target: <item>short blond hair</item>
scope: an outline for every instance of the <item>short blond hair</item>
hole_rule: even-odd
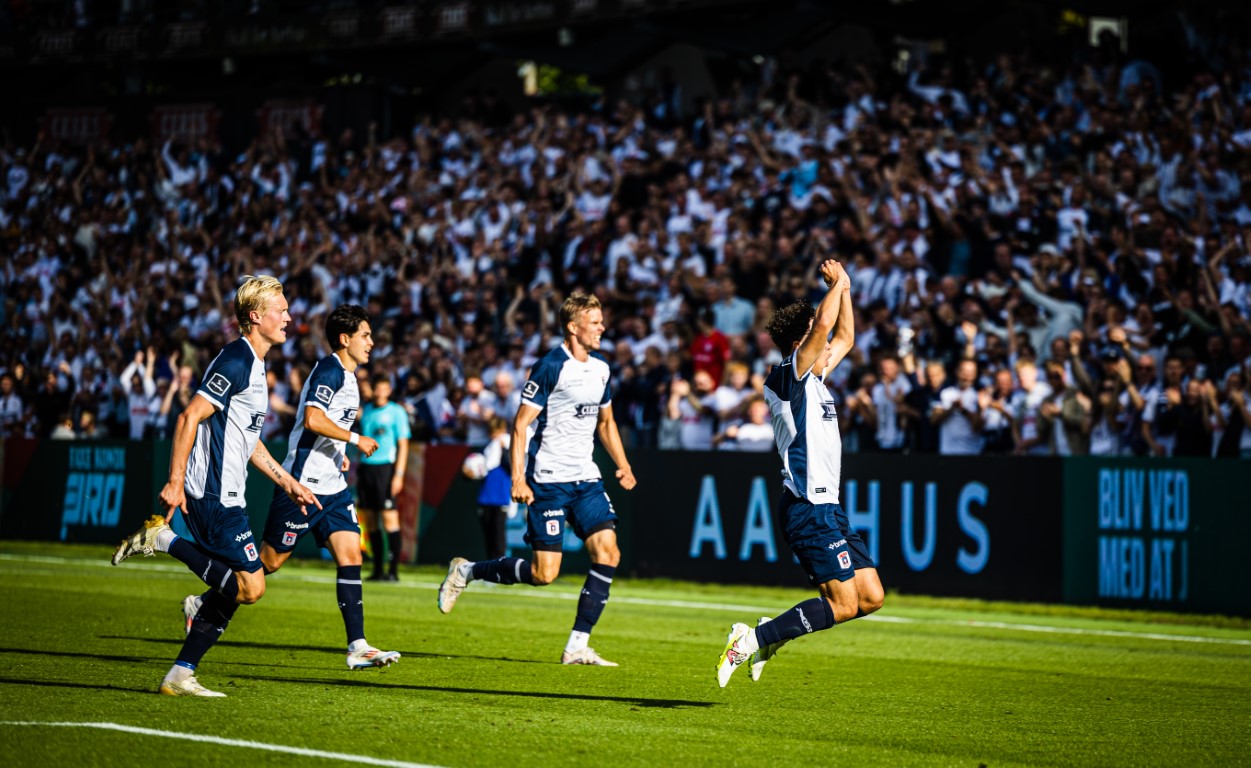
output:
[[[592,309],[599,309],[603,306],[596,296],[577,293],[573,293],[563,303],[560,310],[560,320],[562,333],[568,335],[567,327],[569,323],[576,321],[581,314]]]
[[[246,275],[235,296],[235,314],[242,334],[247,335],[252,329],[253,324],[249,316],[251,312],[255,311],[263,314],[268,308],[274,297],[283,294],[283,287],[277,278],[268,275],[260,276]]]

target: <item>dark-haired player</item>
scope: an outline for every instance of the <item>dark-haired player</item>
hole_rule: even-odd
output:
[[[717,667],[718,684],[723,688],[736,668],[750,659],[752,680],[757,680],[769,659],[789,640],[874,612],[883,604],[883,592],[875,566],[860,536],[852,528],[839,502],[841,466],[841,442],[834,402],[823,379],[855,345],[849,278],[837,261],[825,260],[820,270],[829,290],[815,311],[807,302],[796,302],[775,312],[766,327],[772,339],[787,358],[765,379],[764,394],[772,415],[776,445],[783,462],[783,493],[777,509],[788,544],[820,594],[771,619],[762,618],[754,629],[743,623],[734,623]]]

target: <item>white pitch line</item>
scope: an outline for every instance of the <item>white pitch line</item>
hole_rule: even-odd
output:
[[[183,733],[123,725],[109,722],[46,722],[24,721],[0,721],[2,726],[28,726],[88,728],[175,739],[204,743],[282,753],[300,756],[391,768],[440,768],[434,765],[376,758],[366,756],[316,750],[304,748],[204,735]]]
[[[1176,642],[1251,646],[1251,639],[1226,638],[1124,630],[1113,630],[983,621],[975,619],[960,620],[927,619],[875,614],[863,617],[864,621],[994,629],[1080,636],[1096,636]],[[770,614],[778,611],[778,606],[762,606],[618,596],[612,598],[612,602],[644,606],[746,613]],[[83,559],[47,556],[0,554],[0,562],[5,560],[94,567],[112,567],[108,561],[97,562]],[[578,600],[580,593],[550,590],[512,590],[507,595],[534,599]],[[334,584],[336,578],[328,576],[300,575],[288,573],[280,578],[310,583]],[[437,589],[439,584],[416,581],[403,581],[391,584],[386,588]],[[185,567],[153,563],[143,567],[155,571],[180,574],[186,572]],[[494,588],[472,589],[475,594],[493,594]]]

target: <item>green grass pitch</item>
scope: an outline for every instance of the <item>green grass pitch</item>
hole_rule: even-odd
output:
[[[108,566],[108,548],[0,543],[0,753],[10,766],[298,766],[427,764],[441,766],[773,766],[1246,765],[1251,753],[1251,622],[890,596],[882,613],[787,645],[754,685],[741,668],[724,691],[716,687],[714,666],[730,623],[775,614],[810,595],[806,591],[618,580],[592,645],[621,668],[565,668],[557,662],[572,621],[581,576],[566,575],[549,588],[471,586],[450,616],[437,612],[434,589],[443,574],[432,568],[407,569],[400,584],[365,585],[366,630],[371,643],[404,653],[398,665],[384,671],[348,672],[330,566],[293,563],[273,578],[261,604],[243,607],[198,672],[202,683],[228,694],[226,699],[170,699],[153,693],[182,642],[181,598],[201,587],[176,561],[164,556]],[[103,723],[257,743],[253,746],[174,739],[157,734],[15,723]],[[266,750],[260,745],[311,750],[304,755]]]

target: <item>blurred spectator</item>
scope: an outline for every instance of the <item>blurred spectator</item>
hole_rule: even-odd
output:
[[[975,385],[977,378],[977,364],[971,360],[961,360],[956,369],[956,384],[942,389],[940,398],[931,418],[939,427],[940,452],[949,455],[974,455],[981,452],[983,443],[981,433],[983,426],[983,418]]]
[[[6,373],[0,376],[0,438],[15,436],[19,436],[21,432],[20,425],[25,418],[25,413],[22,400],[16,391],[15,378],[10,374]]]
[[[755,452],[767,452],[775,450],[775,439],[773,426],[769,418],[769,408],[761,395],[753,395],[748,398],[746,410],[747,419],[740,423],[732,423],[714,437],[713,443],[722,450],[729,450]]]

